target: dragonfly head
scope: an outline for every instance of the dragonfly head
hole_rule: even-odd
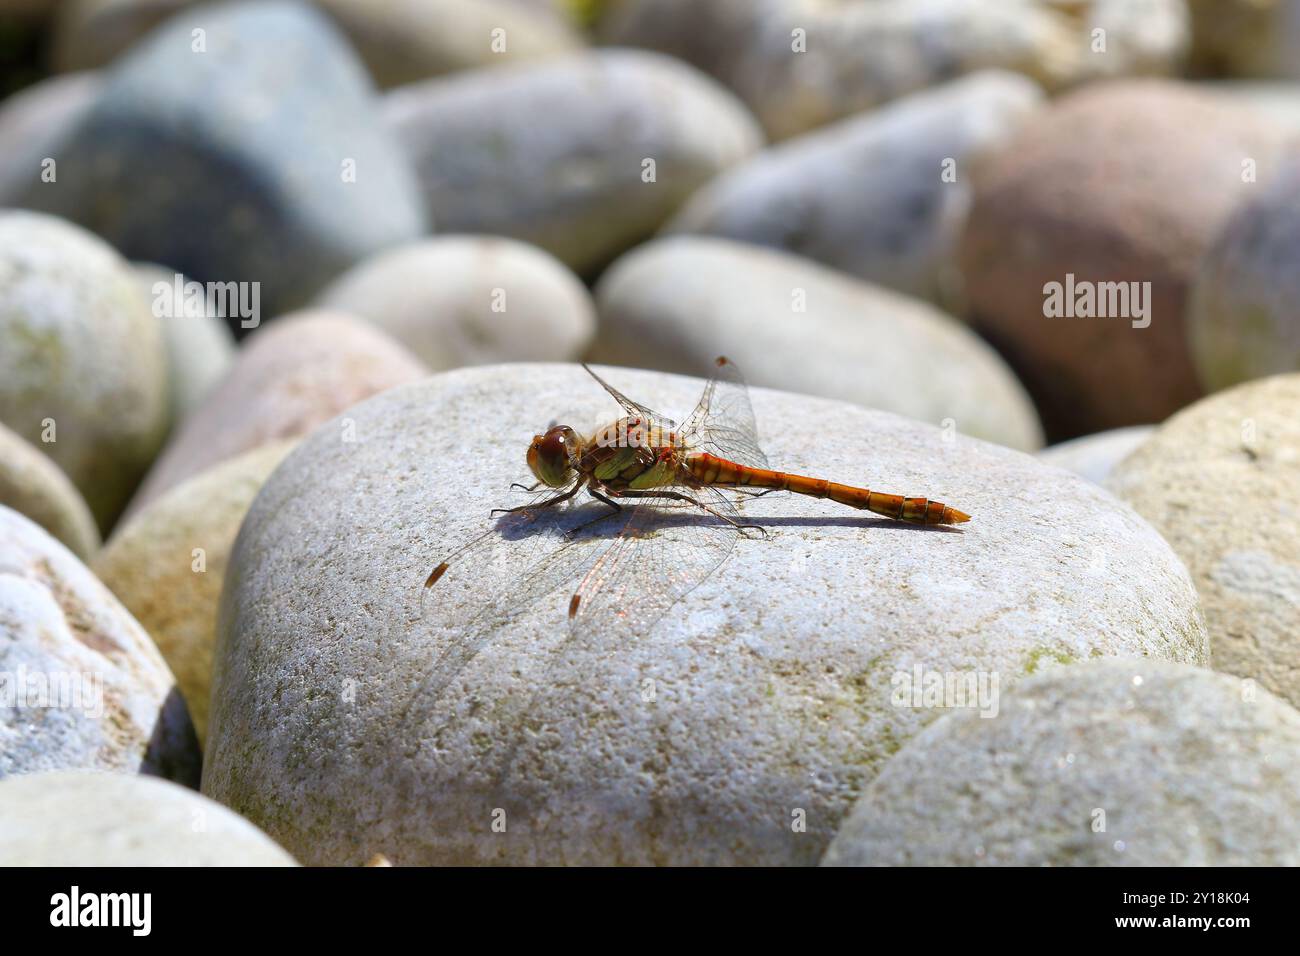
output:
[[[567,485],[572,479],[579,450],[580,442],[576,433],[572,428],[562,425],[551,426],[543,435],[534,435],[527,454],[527,464],[536,478],[548,486],[557,488]]]

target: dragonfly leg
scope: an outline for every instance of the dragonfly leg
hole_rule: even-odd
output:
[[[744,524],[692,497],[683,493],[663,490],[646,490],[644,491],[623,491],[618,493],[620,497],[644,498],[649,497],[659,497],[683,501],[701,509],[712,515],[730,523],[743,533],[748,530],[757,530],[764,538],[768,537],[768,529],[756,524]]]
[[[538,490],[543,483],[539,481],[530,486],[526,486],[517,482],[513,483],[509,486],[510,490],[519,489],[530,493]]]
[[[755,498],[764,496],[771,493],[783,490],[779,488],[770,488],[759,491],[746,488],[736,487],[732,487],[731,490],[741,494],[747,495]]]
[[[597,516],[571,529],[564,534],[567,539],[573,538],[578,532],[595,523],[606,519],[621,511],[622,506],[608,497],[598,492],[592,487],[588,485],[588,490],[591,495],[611,507],[611,511]]]
[[[490,515],[495,515],[499,513],[515,513],[539,510],[555,505],[572,497],[584,486],[579,482],[571,489],[540,502],[509,508],[499,508],[491,510]]]

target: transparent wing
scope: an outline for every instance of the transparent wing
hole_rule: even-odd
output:
[[[694,450],[711,454],[749,467],[768,468],[768,461],[758,442],[755,420],[746,385],[735,364],[725,357],[715,359],[716,373],[707,384],[699,401],[682,430],[682,440]]]
[[[689,494],[701,504],[650,497],[593,522],[603,505],[507,515],[497,526],[454,554],[430,591],[454,606],[477,606],[468,621],[454,628],[455,638],[439,656],[409,702],[408,711],[418,700],[440,696],[497,632],[539,602],[549,599],[569,610],[567,642],[576,639],[613,647],[644,634],[676,603],[713,572],[728,557],[740,533],[736,523],[741,519],[733,503],[714,488],[690,489]],[[499,592],[488,596],[475,593],[476,579],[499,580],[490,567],[499,559],[520,569]]]
[[[600,544],[589,534],[576,537],[571,533],[607,508],[594,503],[580,507],[555,506],[505,515],[492,527],[434,567],[420,597],[423,618],[427,602],[441,602],[444,606],[474,608],[466,621],[454,627],[455,638],[436,660],[417,691],[416,698],[428,695],[438,696],[488,643],[493,633],[565,583],[576,580],[599,554]],[[486,582],[500,582],[503,570],[507,585],[485,592]],[[533,500],[534,505],[554,495],[550,489]],[[520,569],[511,576],[508,568]]]
[[[570,625],[572,634],[613,646],[646,633],[680,600],[717,569],[732,551],[740,534],[740,516],[732,502],[714,488],[699,489],[679,489],[701,504],[656,498],[645,498],[632,512],[617,539],[591,565],[570,599]]]
[[[646,428],[658,426],[668,431],[676,431],[678,427],[676,422],[666,416],[632,400],[609,384],[584,363],[582,367],[617,401],[632,418],[641,418]]]

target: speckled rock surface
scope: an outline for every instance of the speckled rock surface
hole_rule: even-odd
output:
[[[511,0],[477,0],[468,4],[460,0],[418,0],[399,3],[376,3],[372,0],[318,0],[349,37],[379,85],[388,87],[462,70],[544,59],[575,50],[583,46],[580,36],[554,8]]]
[[[198,783],[200,759],[192,725],[171,673],[149,636],[111,594],[68,550],[33,522],[0,505],[0,700],[0,776],[63,769],[96,769],[155,774],[192,786]]]
[[[173,487],[117,529],[93,563],[93,570],[149,633],[169,665],[186,700],[201,745],[205,738],[217,608],[230,550],[245,514],[260,486],[293,446],[293,441],[270,443],[228,460]]]
[[[185,7],[107,69],[104,90],[62,150],[57,185],[32,182],[21,203],[62,215],[98,232],[131,260],[165,263],[199,281],[258,283],[263,319],[303,303],[334,274],[381,247],[421,235],[427,227],[413,174],[400,147],[379,120],[372,84],[348,44],[324,15],[308,4],[276,0]]]
[[[897,101],[892,105],[781,144],[733,168],[696,193],[666,227],[667,231],[708,234],[784,249],[891,288],[956,309],[960,302],[960,275],[955,262],[955,250],[971,199],[971,171],[978,154],[1005,140],[1044,100],[1038,86],[1015,74],[989,71]]]
[[[53,459],[81,492],[102,530],[110,526],[161,444],[168,424],[166,356],[161,334],[127,264],[108,245],[73,225],[44,215],[13,210],[0,212],[0,379],[0,421]]]
[[[1226,104],[1221,98],[1164,81],[1121,81],[1089,87],[1061,99],[981,166],[960,253],[965,286],[976,323],[1009,359],[1034,396],[1051,439],[1059,440],[1110,428],[1160,421],[1201,394],[1189,353],[1184,314],[1187,295],[1199,261],[1236,203],[1257,192],[1258,183],[1244,181],[1244,161],[1253,159],[1262,178],[1287,138],[1284,132],[1258,115]],[[1069,283],[1088,285],[1116,316],[1047,315],[1048,283]],[[1118,295],[1100,289],[1100,283],[1123,283],[1130,296],[1127,311]],[[1132,283],[1146,308],[1137,310]]]
[[[982,719],[972,710],[954,712],[933,723],[892,758],[849,815],[823,861],[828,865],[1300,866],[1300,713],[1284,702],[1237,679],[1193,667],[1153,661],[1110,660],[1057,669],[1024,682],[1003,698],[997,718]]]
[[[1300,707],[1300,373],[1259,380],[1213,395],[1174,416],[1112,473],[1106,486],[1129,503],[1161,532],[1189,568],[1200,594],[1211,639],[1211,665],[1217,670],[1255,679],[1266,688]]]
[[[1045,448],[1038,453],[1040,460],[1074,472],[1095,483],[1102,484],[1114,468],[1130,453],[1147,439],[1155,430],[1155,426],[1132,426],[1085,436]]]
[[[0,207],[14,205],[34,174],[39,176],[45,159],[55,159],[55,175],[64,144],[97,97],[102,87],[102,78],[96,72],[81,72],[42,80],[0,101],[0,154],[5,160],[0,165]]]
[[[464,575],[450,574],[437,592],[421,590],[433,564],[471,536],[492,528],[487,510],[520,499],[507,485],[524,477],[523,452],[534,429],[555,417],[584,428],[616,418],[618,407],[577,366],[533,364],[463,369],[390,391],[350,410],[360,441],[346,447],[325,427],[307,438],[262,487],[236,540],[222,600],[203,790],[259,825],[305,863],[362,863],[381,852],[395,863],[816,863],[857,794],[888,755],[936,714],[891,706],[895,675],[915,667],[997,670],[1004,686],[1048,661],[1128,654],[1201,663],[1206,639],[1187,574],[1155,531],[1097,486],[1017,452],[964,438],[946,444],[938,429],[842,403],[755,389],[759,432],[776,466],[944,500],[973,514],[964,531],[920,530],[811,499],[773,496],[745,504],[746,517],[768,523],[769,536],[742,539],[726,562],[640,638],[609,643],[565,630],[569,585],[531,602],[532,550],[555,539],[494,540]],[[442,654],[459,646],[478,601],[505,593],[529,608],[494,631],[466,667],[434,693],[427,679]],[[680,418],[699,396],[699,380],[601,367],[616,388]],[[679,549],[683,532],[669,523],[646,537]],[[587,536],[572,554],[581,559],[605,539]]]
[[[151,304],[151,310],[160,322],[167,354],[171,417],[173,428],[198,407],[204,397],[228,371],[234,361],[235,341],[223,317],[214,313],[188,314],[185,285],[191,281],[181,275],[181,296],[176,295],[177,272],[154,264],[135,264],[133,270]]]
[[[710,374],[717,355],[725,354],[739,364],[752,384],[841,399],[942,425],[948,418],[960,432],[1026,450],[1042,446],[1041,430],[1028,395],[996,353],[960,323],[926,303],[841,275],[800,257],[725,240],[699,237],[674,237],[641,246],[616,262],[603,276],[596,290],[601,325],[592,354],[596,361],[692,374]]]
[[[989,68],[1015,69],[1054,89],[1098,76],[1172,72],[1188,42],[1189,27],[1182,0],[1157,0],[1136,5],[1129,0],[1090,0],[1067,4],[1046,0],[926,0],[874,0],[868,4],[815,0],[619,0],[600,22],[605,41],[652,48],[677,56],[717,76],[749,104],[774,140],[791,136],[964,73]],[[1105,52],[1094,52],[1092,30],[1100,24],[1107,29]]]
[[[29,775],[0,782],[0,866],[294,866],[293,859],[258,829],[220,805],[188,789],[161,780],[125,774],[63,772]]]
[[[414,160],[428,210],[440,232],[491,233],[521,239],[545,248],[578,272],[594,270],[655,229],[703,182],[757,150],[762,138],[752,117],[734,97],[707,77],[673,59],[642,51],[606,50],[568,56],[533,65],[478,71],[398,88],[384,96],[384,115]],[[644,160],[654,160],[652,183],[644,180],[651,172]]]
[[[88,560],[100,546],[100,535],[94,519],[80,494],[62,470],[48,457],[0,423],[0,504],[26,516],[58,539],[80,559]]]
[[[1300,295],[1300,194],[1300,164],[1292,160],[1237,207],[1204,257],[1192,289],[1188,311],[1190,342],[1197,373],[1208,392],[1253,379],[1300,369],[1300,315],[1295,308]]]
[[[179,482],[229,458],[269,442],[300,436],[357,402],[389,387],[424,377],[428,370],[407,350],[370,325],[341,313],[310,310],[280,318],[245,341],[231,370],[169,442],[130,504],[128,518]]]
[[[595,331],[595,315],[591,297],[579,280],[552,256],[533,246],[499,237],[475,236],[439,236],[384,252],[355,266],[325,289],[317,299],[318,306],[343,311],[371,321],[408,348],[433,370],[504,361],[572,360],[583,355]]]

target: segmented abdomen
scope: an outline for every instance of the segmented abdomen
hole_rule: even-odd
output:
[[[940,502],[921,497],[909,497],[883,493],[821,479],[765,469],[752,468],[707,454],[699,454],[688,457],[687,465],[695,479],[705,484],[775,488],[819,498],[826,498],[851,507],[866,510],[905,522],[930,525],[961,523],[969,520],[969,516]]]

